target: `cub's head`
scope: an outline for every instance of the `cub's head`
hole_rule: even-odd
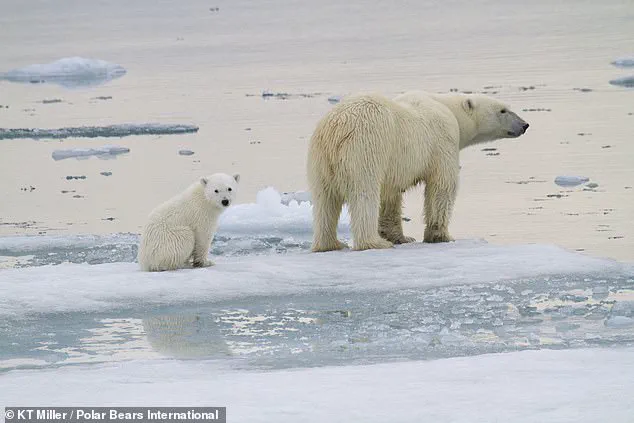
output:
[[[234,201],[240,176],[238,173],[233,176],[221,173],[217,173],[209,176],[201,177],[200,182],[203,187],[205,197],[216,207],[223,209],[231,205]]]
[[[480,95],[470,95],[463,99],[462,105],[466,113],[472,117],[476,127],[476,134],[471,143],[490,141],[503,138],[515,138],[524,134],[530,125],[522,119],[505,104],[488,96]]]

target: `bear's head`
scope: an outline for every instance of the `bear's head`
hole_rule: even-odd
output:
[[[238,183],[240,179],[240,175],[238,174],[233,175],[233,176],[221,173],[217,173],[209,176],[201,177],[200,182],[203,188],[206,199],[214,206],[223,209],[229,206],[233,203],[236,193]]]
[[[471,118],[475,126],[475,136],[468,144],[472,144],[504,138],[515,138],[524,134],[528,128],[529,124],[512,111],[507,105],[497,100],[487,96],[481,95],[469,95],[464,98],[462,102],[462,106],[464,110]]]

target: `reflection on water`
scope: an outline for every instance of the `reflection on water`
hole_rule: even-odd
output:
[[[154,311],[113,311],[110,316],[79,313],[37,317],[0,324],[0,368],[35,367],[128,360],[137,358],[226,359],[238,367],[279,368],[378,362],[408,359],[428,359],[527,349],[630,345],[634,344],[634,279],[620,276],[607,279],[589,278],[553,277],[488,285],[454,286],[425,289],[411,289],[379,294],[371,293],[338,294],[330,293],[277,297],[249,298],[223,303],[170,307]]]

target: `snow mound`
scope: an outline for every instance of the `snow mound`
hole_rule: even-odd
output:
[[[22,83],[53,83],[68,88],[74,88],[100,85],[110,81],[121,77],[126,74],[126,70],[122,66],[102,60],[77,57],[67,57],[48,64],[34,64],[21,68],[12,70],[1,75],[0,78],[8,81]]]
[[[112,404],[119,406],[185,406],[210,402],[227,407],[232,422],[323,422],[328,421],[470,423],[509,422],[520,423],[551,422],[592,423],[597,422],[630,423],[634,414],[634,401],[630,400],[634,386],[634,348],[618,349],[587,349],[558,351],[540,350],[435,360],[352,366],[328,367],[278,371],[234,371],[213,361],[172,360],[138,361],[100,365],[82,365],[60,369],[11,371],[0,377],[0,391],[6,404],[27,403],[32,406],[59,404],[70,406],[90,406]],[[100,404],[94,404],[97,394]]]
[[[69,127],[54,129],[28,128],[0,128],[0,140],[5,139],[19,139],[23,138],[38,139],[62,139],[72,137],[94,138],[99,137],[122,137],[136,135],[161,135],[195,133],[200,128],[194,125],[176,124],[142,123],[144,124],[119,124],[104,126],[93,126]]]
[[[500,281],[559,274],[578,276],[599,273],[606,275],[633,270],[631,266],[612,261],[588,257],[551,246],[530,245],[510,246],[493,246],[481,241],[460,241],[439,245],[417,243],[400,246],[393,249],[358,252],[344,251],[318,254],[308,253],[280,254],[261,256],[216,257],[216,266],[203,269],[186,269],[173,272],[153,273],[141,272],[136,263],[117,263],[96,265],[80,264],[65,264],[0,271],[0,315],[18,316],[36,313],[54,313],[76,311],[93,311],[152,305],[218,301],[255,296],[279,296],[291,294],[366,292],[384,292],[393,290],[462,284],[493,283]]]
[[[118,155],[130,152],[129,148],[110,145],[107,145],[96,148],[80,149],[57,150],[53,151],[52,158],[57,161],[69,158],[84,158],[92,156],[97,156],[103,159],[110,158],[114,158]]]
[[[307,202],[312,204],[312,197],[310,192],[306,191],[298,191],[294,192],[286,192],[282,193],[281,198],[281,203],[285,205],[289,205],[292,201],[296,201],[299,205],[303,202]]]
[[[282,236],[312,235],[312,206],[310,202],[310,194],[306,192],[288,193],[281,194],[272,187],[268,187],[258,192],[255,203],[237,205],[228,209],[220,218],[219,229],[219,234],[258,234],[262,233],[275,234]],[[349,216],[345,206],[339,224],[339,231],[349,232]]]

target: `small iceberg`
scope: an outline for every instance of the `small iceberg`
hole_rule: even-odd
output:
[[[177,134],[194,133],[198,131],[199,127],[194,125],[166,124],[147,123],[145,124],[121,124],[105,126],[92,126],[70,127],[55,129],[23,128],[0,128],[0,140],[5,139],[18,139],[22,138],[39,139],[60,139],[72,137],[85,137],[89,138],[102,137],[121,137],[135,135],[156,135]]]
[[[625,68],[630,67],[634,67],[634,57],[622,57],[624,58],[619,58],[611,62],[611,64],[617,67]]]
[[[92,156],[97,156],[103,159],[114,158],[118,155],[130,152],[129,148],[110,145],[107,145],[96,148],[90,148],[84,149],[80,148],[76,149],[58,150],[53,151],[52,158],[57,161],[69,158],[84,158]]]
[[[46,64],[35,64],[12,70],[0,75],[0,80],[5,80],[20,83],[53,83],[68,88],[73,88],[95,86],[103,84],[110,81],[121,77],[126,74],[126,69],[119,65],[102,60],[77,57],[68,57]]]
[[[190,150],[183,149],[178,151],[178,154],[184,156],[190,156],[195,154],[195,152]]]
[[[615,79],[609,81],[610,85],[620,86],[630,88],[634,88],[634,75],[630,76],[628,76]]]
[[[328,97],[327,101],[331,104],[335,104],[339,103],[342,99],[342,96],[336,95]]]
[[[567,187],[571,187],[583,184],[589,181],[589,177],[573,176],[557,176],[554,181],[558,186]]]

